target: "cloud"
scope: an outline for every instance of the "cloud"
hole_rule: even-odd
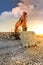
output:
[[[11,10],[13,11],[5,11],[1,13],[0,18],[0,31],[11,31],[11,28],[13,30],[16,22],[17,22],[22,15],[25,10],[29,15],[31,13],[32,15],[31,11],[34,7],[34,5],[30,4],[27,6],[23,3],[22,4],[21,2],[17,4],[19,5]]]
[[[21,0],[23,1],[25,5],[32,4],[37,5],[37,8],[40,8],[38,7],[43,8],[43,0]]]
[[[37,18],[42,19],[43,15],[43,0],[22,0],[23,2],[26,6],[30,5],[30,4],[34,6],[32,6],[33,8],[32,13],[30,15],[33,13],[32,18],[35,18],[33,17]],[[35,7],[35,5],[36,5],[36,6]],[[27,8],[28,8],[29,7],[27,7]],[[30,8],[31,8],[31,7],[30,6]],[[28,10],[29,12],[29,9]]]
[[[33,2],[32,4],[32,0],[30,3],[30,0],[21,0],[24,2],[22,3],[23,2],[18,3],[18,6],[14,8],[12,8],[12,11],[5,11],[1,13],[0,18],[0,31],[8,31],[8,32],[12,30],[13,31],[16,23],[22,15],[24,11],[27,12],[27,17],[28,15],[27,19],[28,17],[27,21],[29,21],[29,25],[31,29],[33,26],[34,21],[33,21],[34,19],[37,20],[43,19],[42,17],[43,15],[43,10],[38,10],[36,6],[36,9]],[[32,23],[32,27],[30,26]],[[29,19],[30,17],[30,21]],[[30,22],[31,20],[32,22]],[[36,22],[36,21],[35,20],[35,22]]]
[[[30,13],[33,8],[34,10],[34,5],[33,4],[29,4],[28,6],[23,3],[20,2],[19,4],[18,2],[18,6],[12,9],[13,10],[8,12],[8,11],[3,12],[1,15],[4,16],[15,15],[13,16],[18,17],[20,14],[21,16],[24,11],[28,13]]]

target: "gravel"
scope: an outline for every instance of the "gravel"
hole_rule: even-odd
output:
[[[43,43],[38,44],[38,46],[25,48],[25,46],[23,49],[22,45],[20,45],[20,41],[17,41],[16,43],[17,47],[14,49],[10,50],[6,53],[0,55],[0,65],[43,65],[43,45],[42,47]],[[17,44],[17,42],[18,42],[18,43]],[[41,44],[42,44],[42,45],[41,46]],[[8,49],[8,48],[7,47],[7,49]],[[18,46],[18,45],[19,45],[19,46]]]

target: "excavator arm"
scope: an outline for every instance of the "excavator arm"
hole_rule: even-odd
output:
[[[19,32],[18,30],[19,26],[22,26],[22,30],[25,31],[27,30],[27,27],[26,22],[27,24],[26,19],[26,14],[28,13],[24,12],[23,13],[23,14],[17,23],[16,22],[15,29],[15,34]]]

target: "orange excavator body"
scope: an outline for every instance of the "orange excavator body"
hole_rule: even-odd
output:
[[[25,12],[23,12],[23,14],[17,23],[16,22],[14,33],[15,31],[15,34],[19,32],[18,30],[19,26],[22,26],[22,31],[27,31],[27,27],[26,22],[27,24],[26,19],[26,17],[27,13]]]

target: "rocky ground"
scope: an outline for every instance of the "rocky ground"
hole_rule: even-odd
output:
[[[17,44],[14,46],[18,46],[16,48],[12,49],[5,53],[0,54],[0,65],[43,65],[43,43],[38,43],[38,45],[34,47],[23,48],[23,46],[22,46],[20,41],[16,41],[15,43]],[[7,49],[9,48],[8,46]],[[5,47],[5,49],[6,49],[6,48]],[[4,51],[3,50],[3,52],[4,52]]]

